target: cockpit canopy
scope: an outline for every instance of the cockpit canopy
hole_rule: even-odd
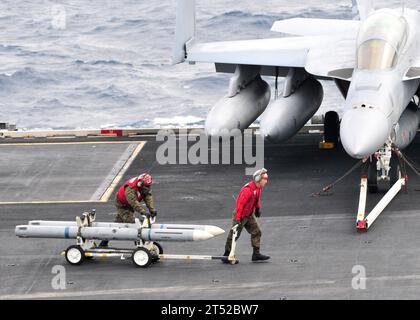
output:
[[[393,13],[389,12],[377,12],[368,17],[362,24],[360,28],[358,37],[357,64],[357,69],[374,70],[382,70],[394,68],[401,54],[407,40],[408,34],[408,25],[404,17],[400,17]]]

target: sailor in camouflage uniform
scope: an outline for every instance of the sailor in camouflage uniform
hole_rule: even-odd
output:
[[[135,223],[135,214],[154,218],[158,214],[154,206],[154,202],[151,188],[152,182],[152,177],[149,173],[144,173],[139,176],[132,178],[124,183],[120,188],[116,194],[115,205],[117,209],[117,213],[114,222],[123,223]],[[105,240],[100,243],[99,247],[107,247],[109,242]],[[143,200],[149,211],[148,213],[141,203]]]

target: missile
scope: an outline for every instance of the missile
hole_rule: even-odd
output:
[[[151,226],[152,229],[164,229],[179,230],[177,229],[186,230],[201,230],[209,233],[215,236],[222,235],[225,231],[217,226],[207,225],[200,225],[178,224],[158,224],[156,223]],[[51,221],[37,220],[29,221],[29,225],[38,226],[77,226],[77,223],[74,221]],[[136,224],[124,223],[97,222],[96,222],[92,222],[92,227],[97,227],[120,228],[130,228],[137,229]]]
[[[178,229],[197,230],[201,230],[209,233],[213,235],[213,236],[217,236],[222,234],[226,232],[222,229],[216,226],[208,225],[197,225],[177,224],[153,224],[151,228],[154,229],[172,229],[170,230]]]
[[[273,142],[283,142],[294,136],[318,110],[323,100],[323,88],[320,82],[313,78],[308,78],[293,94],[287,97],[281,97],[271,102],[261,117],[260,126],[261,135],[267,140]]]
[[[135,241],[141,239],[147,241],[202,241],[210,239],[215,236],[203,230],[189,229],[172,229],[142,228],[139,235],[139,230],[135,228],[97,227],[81,227],[79,232],[79,228],[74,225],[55,225],[51,226],[41,225],[20,225],[15,228],[15,235],[21,238],[59,238],[76,239],[79,233],[82,238],[100,240],[130,240]]]
[[[232,130],[236,129],[243,130],[249,127],[262,113],[270,101],[271,91],[269,84],[262,80],[260,75],[257,75],[255,79],[233,96],[227,96],[218,101],[208,114],[205,124],[205,130],[207,135],[224,137],[226,135],[230,135]]]

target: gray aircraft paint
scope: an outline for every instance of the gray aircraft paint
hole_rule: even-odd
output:
[[[196,41],[196,29],[192,27],[191,21],[195,20],[195,0],[179,0],[179,5],[186,9],[178,13],[175,46],[175,63],[186,61],[191,63],[202,62],[215,63],[217,72],[234,73],[230,84],[239,78],[246,79],[251,73],[249,65],[254,71],[259,69],[260,75],[286,77],[286,85],[289,79],[294,86],[284,86],[283,90],[286,91],[293,87],[294,91],[272,102],[262,115],[261,131],[267,138],[280,142],[290,138],[314,111],[317,105],[308,94],[307,98],[302,97],[302,82],[295,78],[292,71],[305,72],[316,79],[341,81],[350,85],[345,102],[333,110],[344,110],[340,128],[340,135],[342,144],[347,153],[354,158],[364,158],[377,151],[388,141],[406,146],[408,140],[401,135],[413,131],[413,123],[404,118],[400,121],[404,111],[418,91],[420,83],[420,13],[416,10],[405,8],[375,10],[373,1],[352,1],[358,6],[359,20],[293,18],[274,22],[271,31],[294,35],[276,38],[200,43]],[[242,128],[250,121],[258,116],[260,110],[254,107],[261,96],[251,90],[245,95],[247,86],[234,97],[239,101],[224,99],[211,110],[206,123],[206,132],[211,136],[223,129]],[[247,121],[237,121],[238,114]],[[391,54],[390,64],[386,63],[386,58]],[[238,76],[238,70],[243,72],[244,76]]]

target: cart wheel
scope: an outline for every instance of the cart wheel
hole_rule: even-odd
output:
[[[133,263],[138,267],[146,268],[147,267],[152,263],[152,257],[149,250],[148,250],[144,248],[138,248],[133,252],[132,259]]]
[[[158,243],[157,242],[153,242],[152,253],[152,262],[155,262],[159,261],[159,255],[162,254],[163,254],[163,250],[162,246]]]
[[[163,249],[161,245],[157,242],[153,242],[153,252],[156,252],[156,254],[163,254]]]
[[[65,253],[65,257],[68,263],[72,265],[80,265],[85,259],[85,255],[83,250],[80,246],[76,245],[75,245],[68,247]]]

